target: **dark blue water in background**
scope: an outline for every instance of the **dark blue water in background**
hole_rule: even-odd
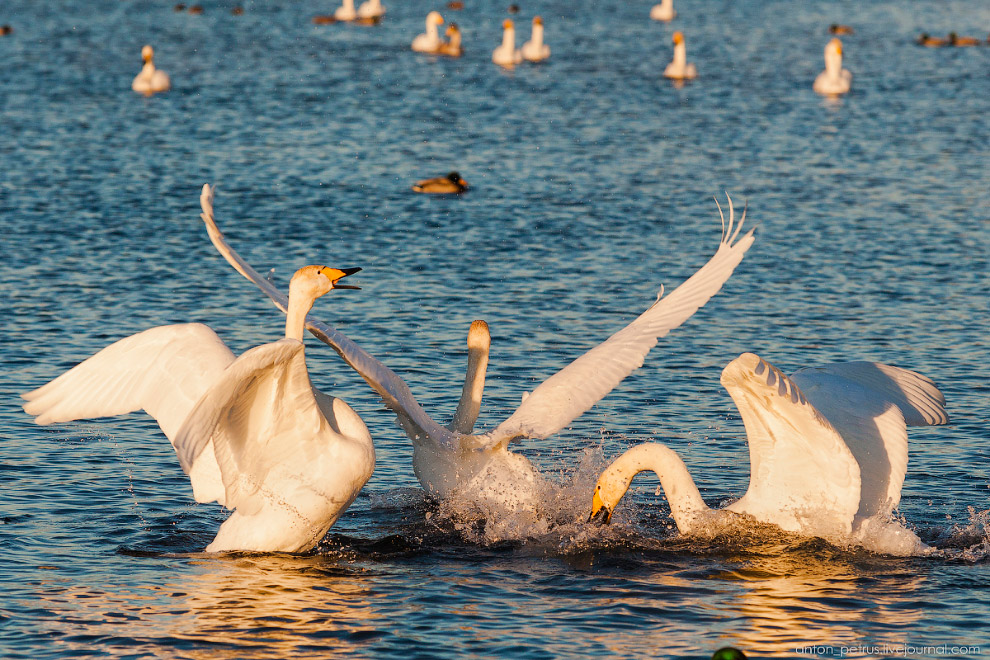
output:
[[[464,32],[465,57],[441,60],[408,50],[432,3],[386,1],[388,15],[379,27],[312,25],[333,3],[244,2],[244,15],[231,15],[232,2],[206,2],[202,16],[173,12],[172,3],[131,0],[2,1],[0,16],[15,32],[0,39],[1,380],[0,656],[15,658],[82,656],[215,658],[326,657],[707,657],[718,646],[737,645],[757,657],[810,655],[860,657],[939,657],[955,646],[989,647],[987,594],[990,313],[990,47],[926,49],[913,44],[920,32],[987,35],[990,7],[980,0],[925,3],[680,2],[672,25],[648,20],[650,2],[521,1],[519,44],[536,12],[543,16],[552,59],[507,73],[490,62],[508,2],[470,2],[463,11],[442,11]],[[940,554],[901,559],[771,533],[700,540],[678,539],[652,477],[639,479],[611,529],[584,525],[500,534],[451,520],[424,498],[412,471],[410,443],[364,382],[331,351],[310,338],[306,355],[315,386],[346,400],[363,416],[377,444],[378,468],[359,498],[312,555],[211,557],[200,553],[225,516],[218,507],[195,504],[174,454],[152,419],[142,414],[42,428],[21,411],[19,397],[120,337],[166,322],[207,322],[237,353],[280,336],[284,318],[214,252],[198,217],[200,187],[217,183],[216,214],[230,241],[259,271],[274,267],[278,283],[307,262],[362,267],[360,287],[321,299],[314,310],[405,377],[426,409],[443,421],[454,411],[464,370],[466,329],[473,318],[488,320],[494,343],[480,429],[501,421],[536,384],[649,306],[662,283],[670,290],[708,260],[721,230],[712,196],[728,191],[759,228],[757,242],[721,293],[651,353],[645,366],[559,436],[518,447],[581,503],[603,462],[634,444],[655,438],[681,453],[710,505],[739,497],[749,482],[748,454],[739,415],[717,380],[723,366],[743,351],[754,351],[787,371],[837,360],[870,359],[915,369],[933,378],[947,396],[950,426],[911,430],[911,456],[899,514]],[[811,92],[833,21],[856,28],[842,40],[854,90],[835,102]],[[147,99],[129,91],[145,42],[172,79],[173,91]],[[674,29],[683,30],[700,78],[680,88],[662,78]],[[471,192],[453,199],[413,195],[411,182],[455,169],[470,182]]]

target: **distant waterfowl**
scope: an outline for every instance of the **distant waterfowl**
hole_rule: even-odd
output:
[[[0,36],[10,36],[13,32],[13,28],[8,24],[0,25]]]
[[[460,0],[452,0],[446,4],[447,8],[453,10],[460,10],[464,9],[464,3]]]
[[[848,92],[851,86],[852,73],[846,69],[842,68],[842,45],[837,37],[829,41],[824,50],[825,70],[816,77],[813,86],[815,92],[826,95],[836,95]]]
[[[854,33],[853,27],[834,23],[829,26],[829,33],[835,35],[850,35]]]
[[[438,51],[442,43],[439,35],[438,28],[444,21],[443,17],[437,11],[430,11],[425,20],[426,32],[416,36],[412,43],[412,50],[419,52],[434,53]]]
[[[449,38],[446,42],[442,42],[437,53],[443,55],[453,57],[459,57],[463,55],[462,40],[462,36],[457,24],[452,22],[448,26],[444,34]]]
[[[174,5],[173,10],[176,12],[184,12],[187,8],[186,4],[182,3],[177,3],[179,4]]]
[[[542,18],[539,16],[533,17],[531,39],[525,42],[521,50],[523,58],[529,61],[537,62],[549,58],[550,54],[550,47],[544,43],[544,28]]]
[[[673,0],[663,0],[658,4],[654,5],[651,9],[650,14],[650,18],[654,20],[667,22],[672,20],[676,17],[677,13],[673,6]]]
[[[686,59],[686,49],[685,40],[682,32],[677,31],[672,35],[672,40],[674,47],[673,59],[667,66],[664,72],[664,76],[668,78],[681,80],[694,78],[698,75],[694,63],[688,63]]]
[[[518,4],[513,3],[513,4],[508,5],[507,12],[511,14],[515,14],[519,12],[520,8]]]
[[[144,410],[154,417],[173,445],[198,502],[216,501],[233,511],[206,551],[304,552],[315,546],[357,495],[374,470],[375,457],[372,440],[361,418],[343,401],[322,393],[312,387],[305,362],[303,339],[304,319],[316,299],[335,288],[355,288],[336,284],[341,278],[360,269],[340,269],[309,265],[297,271],[290,282],[284,339],[250,349],[237,358],[209,327],[197,323],[157,327],[120,340],[35,391],[25,394],[25,409],[40,425]],[[208,207],[212,192],[207,186],[202,195]]]
[[[628,325],[566,366],[523,397],[522,403],[510,417],[489,432],[476,434],[472,430],[480,409],[488,359],[490,336],[484,321],[473,322],[468,337],[468,367],[459,402],[450,425],[440,426],[420,407],[405,381],[333,327],[307,316],[306,323],[311,332],[334,349],[381,396],[413,443],[413,468],[423,488],[436,497],[452,500],[483,511],[530,511],[539,504],[542,480],[536,468],[522,455],[508,451],[509,442],[522,438],[545,438],[561,430],[599,401],[642,364],[658,339],[682,324],[719,291],[754,240],[752,231],[740,236],[743,220],[735,224],[730,199],[730,218],[723,222],[722,238],[714,256],[698,271],[668,295],[663,296]],[[251,280],[284,311],[286,307],[285,295],[259,274],[230,247],[216,225],[211,210],[202,214],[215,247],[239,273]]]
[[[493,51],[492,57],[492,61],[497,64],[507,68],[511,68],[520,63],[523,57],[521,51],[515,47],[515,32],[513,20],[507,19],[503,23],[503,37],[502,44]]]
[[[231,14],[237,16],[243,15],[244,11],[243,7],[239,6],[236,6],[231,9]]]
[[[949,40],[931,36],[927,33],[922,33],[919,37],[917,41],[918,44],[926,47],[940,47],[949,45]]]
[[[342,0],[342,4],[340,7],[336,8],[333,15],[336,20],[342,22],[347,22],[355,20],[357,17],[357,13],[355,9],[354,0]]]
[[[191,14],[198,15],[203,13],[205,11],[201,5],[193,5],[189,7],[188,12]]]
[[[380,0],[366,0],[358,7],[357,14],[358,19],[364,21],[378,21],[384,16],[386,11]]]
[[[411,187],[413,191],[423,193],[454,194],[461,193],[467,190],[468,184],[461,177],[458,172],[454,171],[443,177],[438,177],[419,181]]]
[[[950,32],[948,36],[948,45],[960,47],[975,46],[981,45],[981,40],[971,37],[960,37],[954,32]]]
[[[140,72],[134,79],[132,83],[132,89],[137,92],[147,95],[166,91],[170,89],[170,78],[166,73],[156,68],[153,61],[154,51],[150,45],[145,45],[142,49],[142,57],[144,64]]]
[[[948,423],[944,397],[931,380],[913,371],[871,362],[851,362],[799,370],[790,377],[754,354],[744,353],[725,368],[720,379],[739,409],[746,430],[751,462],[750,486],[743,497],[718,512],[708,508],[679,455],[660,443],[636,445],[617,458],[600,476],[593,495],[592,517],[604,515],[606,521],[638,473],[651,470],[658,475],[679,532],[687,535],[700,530],[713,515],[744,514],[791,532],[812,535],[849,535],[869,527],[898,506],[908,458],[907,425],[935,425]],[[917,549],[921,541],[903,528],[904,547]]]

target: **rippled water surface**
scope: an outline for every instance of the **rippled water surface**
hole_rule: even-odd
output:
[[[334,3],[245,2],[243,15],[232,15],[233,0],[206,1],[203,15],[174,12],[172,2],[139,0],[2,1],[0,19],[14,30],[0,40],[0,220],[3,228],[0,411],[2,481],[0,655],[12,658],[84,656],[215,658],[330,657],[707,657],[719,646],[736,645],[756,657],[910,657],[979,656],[988,652],[988,475],[990,230],[990,47],[926,49],[913,44],[920,32],[987,35],[990,6],[981,0],[917,3],[680,2],[673,25],[649,21],[649,2],[521,1],[520,36],[536,12],[544,17],[551,61],[503,72],[490,62],[508,2],[473,2],[444,16],[462,27],[467,55],[443,61],[408,50],[433,3],[387,1],[388,15],[378,27],[311,24]],[[193,502],[188,482],[155,422],[143,414],[39,428],[21,409],[19,397],[119,338],[162,323],[207,322],[237,353],[280,336],[284,317],[216,254],[198,217],[200,187],[217,183],[216,213],[230,240],[258,269],[274,268],[278,284],[303,263],[361,266],[360,291],[341,291],[318,301],[315,311],[405,377],[426,409],[444,422],[454,410],[464,372],[466,329],[473,318],[488,320],[494,340],[480,428],[503,420],[526,390],[614,331],[701,266],[717,246],[721,224],[712,197],[728,191],[758,227],[756,243],[720,294],[651,352],[644,367],[562,434],[519,446],[558,486],[567,518],[555,528],[527,528],[514,521],[463,522],[425,498],[412,471],[410,443],[370,389],[331,350],[308,338],[307,358],[315,385],[348,401],[364,418],[375,440],[379,463],[373,478],[316,552],[301,556],[203,555],[225,512]],[[929,374],[946,393],[951,424],[913,430],[900,516],[938,551],[925,557],[891,557],[757,527],[686,540],[677,536],[653,477],[641,477],[607,529],[584,523],[594,477],[607,460],[639,441],[661,440],[680,452],[712,506],[744,493],[750,466],[741,420],[718,380],[722,367],[744,350],[756,352],[785,370],[847,359],[879,360]],[[854,91],[834,102],[811,91],[833,21],[856,28],[842,40]],[[172,92],[147,99],[129,90],[145,42],[174,81]],[[680,88],[661,77],[674,29],[683,30],[700,78]],[[457,169],[473,188],[460,198],[416,196],[410,183]]]

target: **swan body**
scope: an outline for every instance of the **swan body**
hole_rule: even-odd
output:
[[[816,93],[827,95],[835,95],[847,93],[851,86],[852,74],[846,69],[842,69],[842,47],[839,38],[832,38],[825,47],[825,70],[816,77],[813,88]]]
[[[650,18],[654,20],[667,22],[672,20],[676,17],[677,13],[673,6],[673,0],[663,0],[658,4],[654,5],[651,9],[650,14]]]
[[[40,425],[145,410],[156,419],[175,449],[198,502],[216,501],[233,511],[206,551],[302,552],[314,547],[357,495],[374,470],[375,456],[371,438],[361,418],[344,402],[313,389],[306,369],[302,339],[304,319],[315,299],[336,287],[337,280],[358,269],[342,270],[309,265],[297,271],[290,284],[285,339],[250,349],[237,358],[210,328],[199,323],[157,327],[117,341],[37,390],[24,394],[26,410]]]
[[[426,32],[416,36],[412,43],[412,50],[419,52],[432,53],[436,53],[443,42],[439,36],[438,28],[444,21],[443,17],[437,11],[430,11],[426,18]]]
[[[879,520],[898,505],[908,459],[906,425],[934,425],[948,423],[942,394],[930,380],[915,372],[877,363],[851,362],[799,370],[789,378],[755,354],[745,353],[724,368],[721,381],[737,405],[746,428],[751,460],[750,486],[743,496],[723,510],[735,514],[745,514],[788,531],[809,535],[850,534]],[[650,443],[630,448],[605,470],[597,482],[592,505],[592,517],[604,510],[607,519],[637,473],[650,470],[658,474],[679,531],[684,534],[696,533],[714,513],[707,507],[680,456],[662,444]],[[910,531],[901,530],[915,546],[921,543]]]
[[[346,22],[353,21],[357,18],[357,13],[355,9],[354,0],[342,0],[342,5],[335,10],[333,16],[336,21]]]
[[[533,18],[531,38],[529,41],[525,42],[521,50],[523,58],[529,61],[537,62],[549,58],[550,54],[550,47],[544,43],[544,30],[542,18],[539,15]]]
[[[445,194],[455,194],[464,192],[468,189],[468,185],[464,179],[455,171],[443,177],[438,177],[419,181],[411,187],[413,191],[422,193]]]
[[[153,61],[154,52],[150,45],[145,45],[142,49],[142,58],[144,63],[142,69],[132,82],[132,89],[136,92],[148,95],[170,90],[170,80],[168,75],[164,72],[155,68]]]
[[[511,68],[522,62],[523,56],[521,51],[515,47],[515,32],[513,20],[507,19],[503,23],[503,37],[502,44],[493,51],[492,57],[492,61],[497,64],[507,68]]]
[[[357,8],[357,15],[358,19],[368,19],[377,20],[382,18],[386,11],[380,0],[366,0]]]
[[[686,61],[686,47],[684,37],[682,32],[676,31],[673,35],[672,39],[674,46],[673,60],[666,67],[663,75],[668,78],[679,80],[692,79],[697,76],[697,71],[695,65]]]
[[[437,52],[438,54],[453,57],[459,57],[463,55],[462,40],[462,36],[458,24],[451,22],[444,34],[449,38],[446,42],[442,42]]]
[[[658,339],[683,323],[720,290],[754,240],[752,230],[740,236],[743,220],[735,224],[730,199],[730,215],[715,255],[698,271],[667,296],[663,296],[637,318],[536,387],[507,419],[487,432],[473,433],[482,398],[490,341],[487,325],[480,321],[473,323],[468,335],[468,366],[461,397],[452,422],[445,427],[433,420],[419,405],[405,381],[336,329],[309,316],[305,321],[310,332],[333,348],[380,395],[413,443],[413,468],[423,488],[437,498],[458,498],[494,510],[514,511],[534,508],[539,501],[539,474],[524,456],[508,451],[509,442],[522,438],[545,438],[561,430],[594,405],[641,365]],[[212,209],[204,205],[203,217],[215,247],[237,271],[255,283],[281,310],[287,308],[284,295],[251,267],[229,245],[213,219]]]

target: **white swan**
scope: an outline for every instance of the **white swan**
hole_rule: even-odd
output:
[[[848,92],[851,86],[852,74],[846,69],[842,69],[842,48],[841,41],[837,38],[833,38],[827,44],[824,51],[825,65],[825,70],[816,77],[813,86],[815,92],[826,95],[836,95]]]
[[[692,63],[687,63],[685,41],[682,32],[676,30],[672,37],[674,48],[673,59],[666,67],[663,75],[668,78],[681,80],[686,79],[694,79],[697,75],[696,66]]]
[[[145,45],[142,49],[142,58],[144,63],[142,69],[132,82],[132,89],[137,92],[147,95],[167,91],[170,89],[170,80],[168,75],[163,71],[156,69],[153,60],[154,53],[151,45]]]
[[[343,401],[326,395],[311,387],[302,341],[304,320],[315,299],[335,288],[355,288],[335,284],[339,279],[357,270],[307,266],[296,272],[291,281],[285,339],[253,348],[236,357],[209,327],[201,324],[163,325],[117,341],[44,386],[26,394],[24,410],[42,424],[121,414],[143,409],[154,417],[174,447],[198,502],[216,501],[233,510],[206,551],[302,552],[315,546],[357,495],[374,470],[375,457],[372,440],[361,418]]]
[[[811,535],[851,534],[881,518],[898,505],[908,457],[906,425],[934,425],[948,423],[944,397],[931,380],[913,371],[871,362],[851,362],[798,370],[789,378],[755,354],[743,353],[725,368],[720,379],[739,409],[746,430],[751,462],[750,486],[743,497],[723,509],[734,514],[745,514],[788,531]],[[651,469],[658,475],[679,532],[689,535],[703,526],[710,511],[678,454],[663,445],[652,443],[632,447],[612,463],[599,478],[593,497],[592,518],[603,512],[607,520],[637,473]],[[908,546],[921,544],[912,533],[902,528]]]
[[[542,18],[539,16],[533,17],[531,39],[524,44],[521,50],[523,58],[529,61],[537,62],[549,58],[550,54],[550,47],[544,43],[544,30]]]
[[[507,68],[511,68],[522,61],[522,52],[515,47],[515,32],[513,20],[507,19],[503,23],[503,37],[502,44],[493,50],[492,61],[497,64]]]
[[[479,435],[471,433],[480,408],[490,340],[486,324],[475,321],[469,333],[469,364],[461,398],[450,426],[440,426],[420,407],[404,380],[337,330],[309,316],[306,320],[308,330],[335,350],[380,396],[413,442],[413,468],[423,488],[436,497],[471,502],[483,510],[532,510],[539,502],[539,475],[527,458],[507,450],[509,442],[521,438],[545,438],[561,430],[596,403],[641,365],[658,339],[686,321],[721,288],[754,240],[752,229],[740,237],[744,216],[736,226],[730,199],[730,215],[715,255],[699,270],[668,296],[662,297],[628,325],[557,372],[528,394],[514,413],[495,428]],[[286,296],[256,272],[230,247],[216,225],[211,208],[204,199],[203,214],[213,244],[235,269],[256,284],[281,309],[286,310]]]
[[[673,0],[663,0],[658,4],[654,5],[651,9],[650,14],[651,19],[664,22],[673,20],[677,14],[673,7]]]
[[[412,44],[412,50],[419,52],[434,53],[438,50],[443,42],[440,38],[438,30],[438,26],[443,24],[444,20],[438,11],[430,11],[425,20],[426,29],[425,33],[417,35]]]
[[[379,19],[384,16],[386,10],[385,9],[380,0],[366,0],[357,8],[357,17],[360,19]]]
[[[354,0],[342,0],[342,5],[335,10],[333,16],[336,21],[346,22],[353,21],[357,18],[357,13],[355,9]]]

